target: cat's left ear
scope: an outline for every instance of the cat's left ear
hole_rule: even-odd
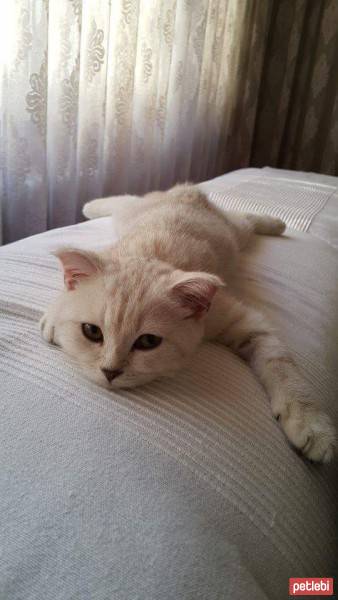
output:
[[[182,311],[183,318],[193,317],[199,319],[208,312],[213,298],[218,289],[226,285],[218,276],[203,272],[193,272],[175,271],[173,274],[174,283],[171,292],[172,297],[176,300],[178,305]]]
[[[74,290],[78,283],[82,280],[99,273],[104,268],[99,256],[92,252],[69,248],[68,248],[58,250],[52,253],[60,260],[63,268],[65,285],[68,290]]]

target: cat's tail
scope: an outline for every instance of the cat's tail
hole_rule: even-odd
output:
[[[109,216],[118,211],[118,212],[123,208],[124,210],[130,207],[131,208],[137,204],[140,198],[136,196],[126,195],[121,196],[114,196],[103,198],[96,199],[86,203],[83,207],[82,211],[84,216],[89,219],[94,219],[96,218]]]

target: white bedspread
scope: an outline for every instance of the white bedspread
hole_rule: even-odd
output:
[[[155,382],[137,390],[110,393],[87,381],[59,350],[41,341],[37,325],[41,313],[63,284],[56,259],[47,252],[63,244],[96,249],[113,241],[109,217],[33,237],[1,248],[0,312],[1,434],[0,509],[1,528],[0,597],[10,600],[145,600],[288,599],[288,577],[333,576],[338,562],[337,519],[337,462],[326,466],[308,465],[289,447],[277,423],[272,420],[266,395],[247,366],[223,347],[211,344],[202,347],[191,366],[174,380]],[[317,399],[338,423],[337,391],[338,285],[338,178],[269,169],[245,169],[201,185],[219,206],[232,209],[264,211],[284,217],[290,226],[284,238],[258,238],[242,261],[242,278],[237,291],[269,316],[294,354]]]

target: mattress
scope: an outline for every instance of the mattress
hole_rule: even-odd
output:
[[[114,236],[111,218],[104,218],[44,233],[1,248],[0,308],[1,446],[0,493],[0,598],[8,600],[151,600],[288,599],[288,577],[329,577],[337,574],[338,552],[337,529],[338,461],[322,466],[306,463],[288,444],[277,423],[271,417],[268,398],[248,367],[227,349],[214,343],[203,345],[188,368],[173,379],[164,379],[131,391],[107,391],[88,381],[58,348],[46,345],[40,338],[37,323],[45,307],[62,287],[61,273],[51,251],[62,244],[95,249],[112,243]],[[284,238],[257,238],[242,259],[235,291],[268,316],[290,348],[318,402],[338,424],[337,390],[338,282],[338,178],[266,168],[238,170],[200,185],[220,208],[271,213],[285,218],[289,227]]]

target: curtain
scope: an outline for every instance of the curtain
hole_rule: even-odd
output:
[[[274,0],[270,18],[268,38],[266,44],[250,163],[253,167],[268,164],[273,166],[338,175],[338,0]]]
[[[2,4],[0,26],[0,188],[2,242],[6,243],[51,228],[71,224],[80,220],[83,203],[98,196],[126,193],[141,194],[149,190],[167,188],[178,181],[200,181],[233,169],[247,166],[269,164],[294,168],[312,168],[337,175],[337,154],[338,98],[336,85],[338,22],[337,0],[11,0]]]
[[[81,219],[81,207],[87,200],[103,195],[127,193],[143,193],[151,189],[166,188],[178,181],[206,179],[216,172],[220,148],[227,144],[227,130],[236,106],[236,95],[246,92],[245,72],[240,69],[242,37],[254,34],[253,44],[259,46],[257,36],[264,35],[266,9],[257,2],[237,0],[11,0],[1,8],[0,43],[3,51],[1,81],[1,144],[3,241],[7,242],[51,228],[73,223]],[[251,29],[251,20],[258,24],[256,34]]]

